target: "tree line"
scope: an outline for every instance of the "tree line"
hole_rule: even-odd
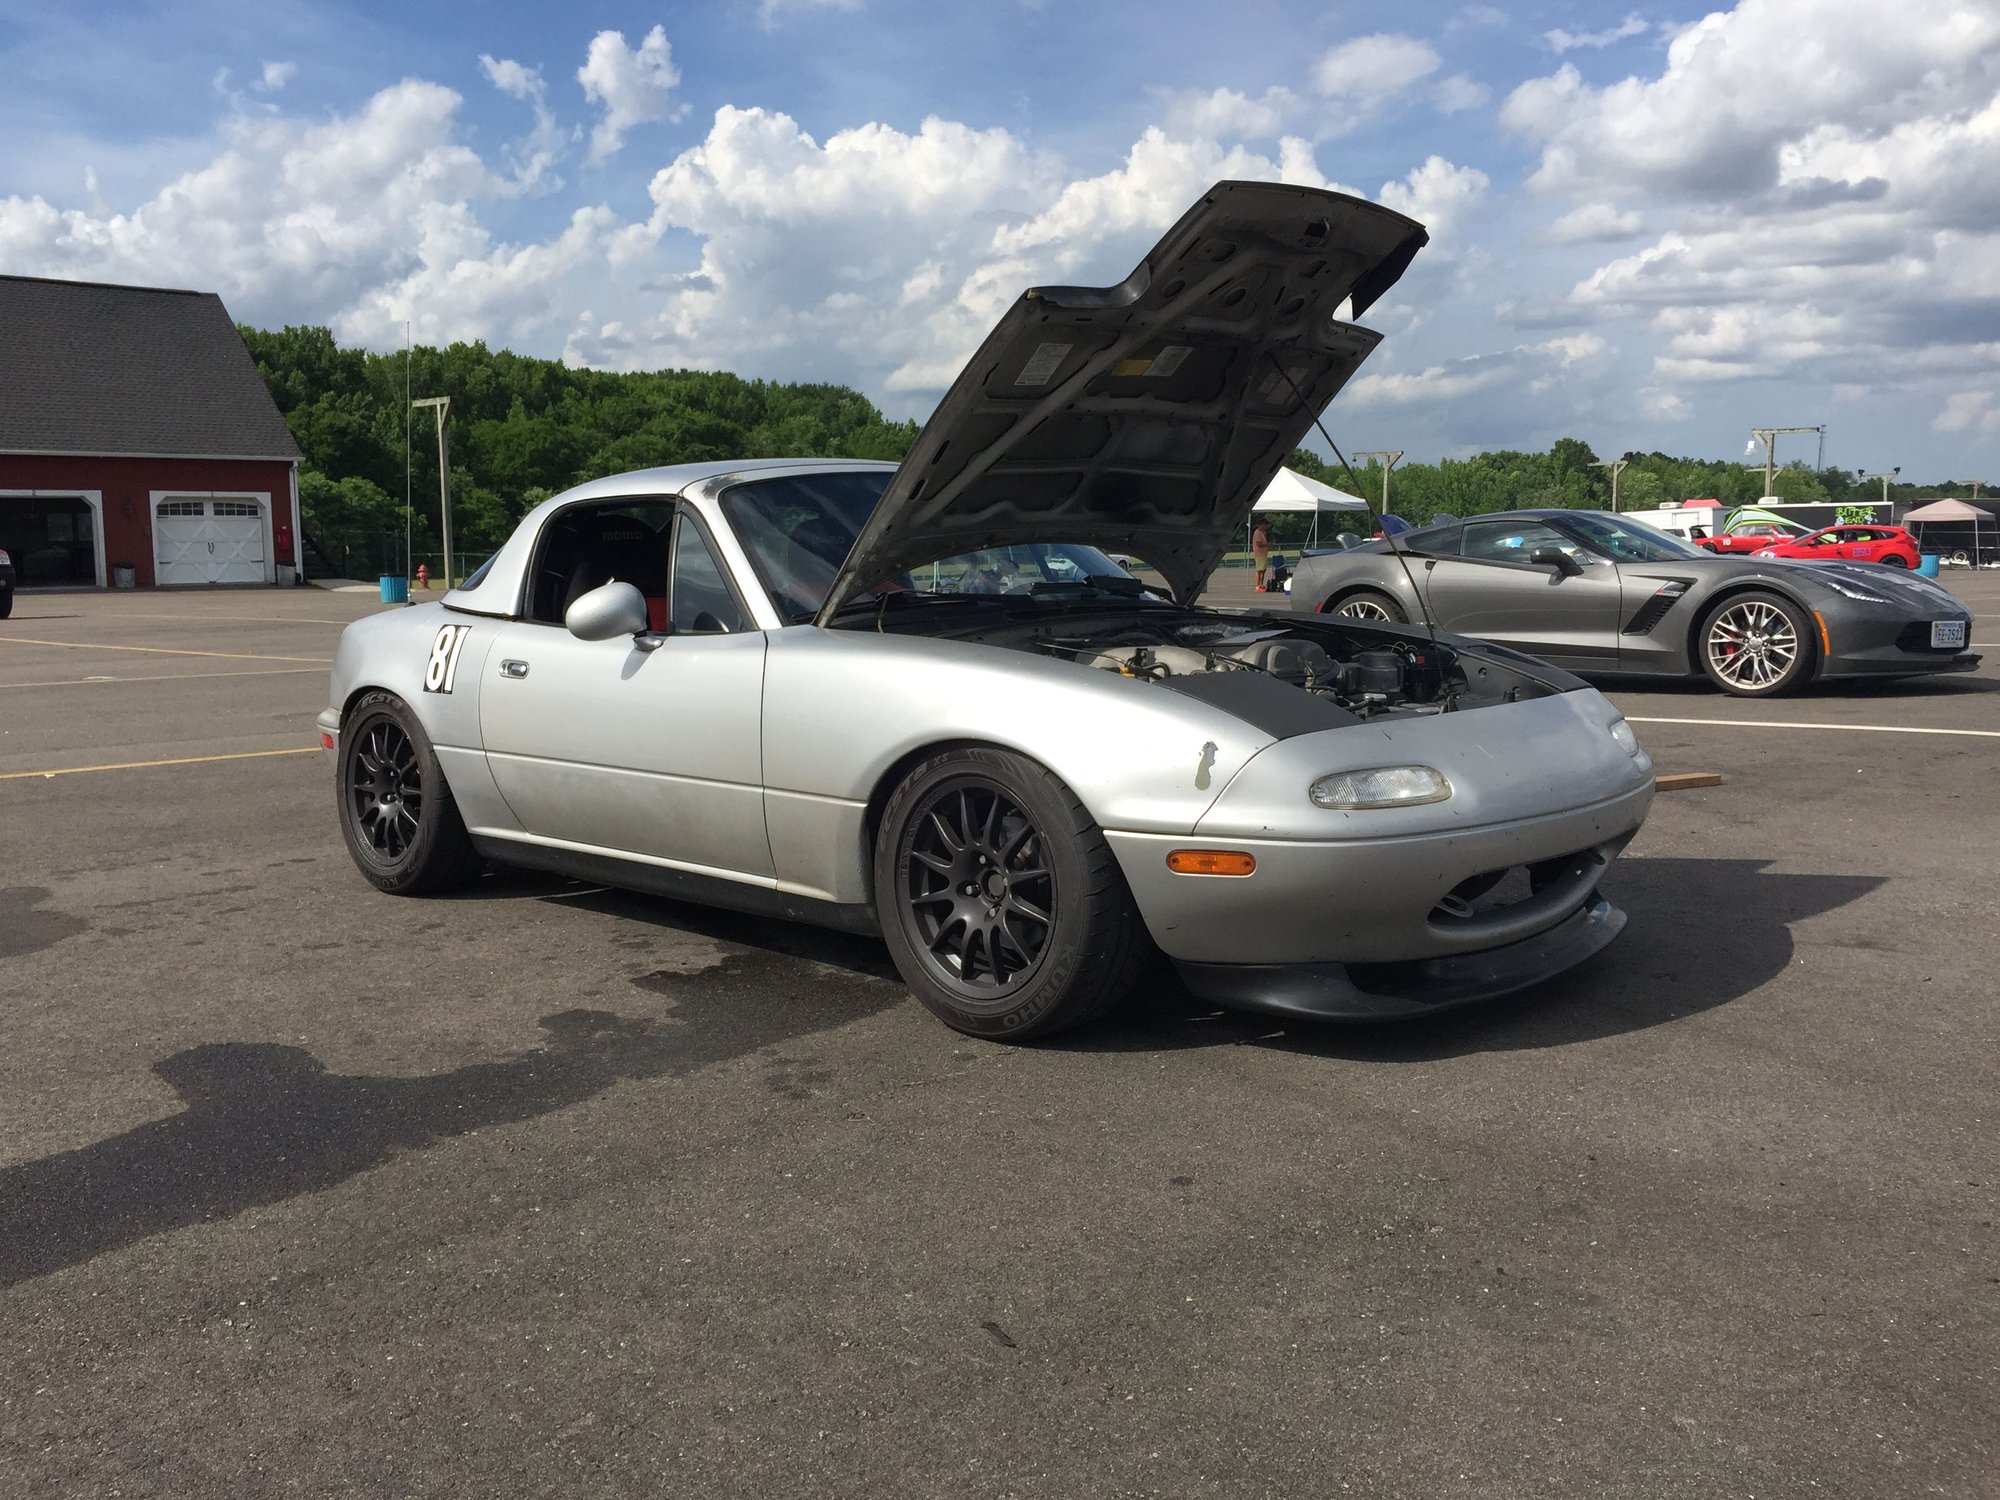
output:
[[[725,372],[679,370],[621,373],[580,369],[475,343],[411,349],[406,370],[409,395],[451,397],[447,431],[455,553],[473,561],[497,547],[527,509],[574,483],[612,473],[665,464],[746,457],[838,457],[899,460],[917,436],[918,423],[889,421],[867,397],[843,385],[748,380]],[[340,347],[325,327],[290,327],[274,332],[245,327],[241,334],[303,453],[299,484],[306,531],[331,565],[362,577],[403,566],[406,355]],[[1611,481],[1586,442],[1563,437],[1544,454],[1504,450],[1430,463],[1402,462],[1388,476],[1389,509],[1414,522],[1525,507],[1610,508]],[[1700,497],[1747,505],[1765,494],[1762,466],[1655,454],[1631,454],[1619,480],[1619,507],[1629,510]],[[410,470],[412,551],[421,558],[438,552],[438,485],[433,418],[416,412]],[[1880,499],[1880,483],[1838,468],[1814,469],[1795,463],[1777,470],[1773,489],[1782,500],[1857,503]],[[1311,477],[1381,504],[1385,474],[1376,460],[1349,471],[1301,448],[1291,465]],[[1275,516],[1274,541],[1296,547],[1311,528],[1309,514]],[[1890,485],[1890,499],[1910,504],[1956,492],[1957,486]]]
[[[842,385],[747,380],[729,373],[683,370],[625,373],[580,369],[475,343],[415,347],[408,353],[407,390],[413,397],[450,396],[447,432],[454,553],[464,564],[495,549],[529,508],[574,483],[617,472],[666,464],[754,456],[813,456],[899,460],[915,438],[917,423],[888,421],[866,397]],[[403,568],[406,356],[340,347],[325,327],[290,327],[274,332],[242,327],[242,337],[302,452],[300,491],[305,530],[325,565],[362,577]],[[440,530],[434,417],[415,412],[409,466],[412,551],[436,572]]]

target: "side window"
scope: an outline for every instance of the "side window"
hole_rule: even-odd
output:
[[[530,586],[527,617],[536,622],[560,625],[570,604],[584,593],[610,581],[633,583],[646,597],[655,614],[664,613],[668,568],[669,529],[675,511],[672,502],[663,500],[625,500],[604,504],[573,507],[550,519],[540,540]]]
[[[1507,523],[1470,523],[1463,528],[1462,556],[1469,560],[1527,565],[1534,551],[1546,548],[1556,548],[1574,556],[1579,554],[1574,543],[1550,527],[1534,522]]]
[[[670,592],[671,628],[674,634],[734,633],[751,627],[724,576],[708,540],[699,524],[685,511],[676,521],[676,536]]]

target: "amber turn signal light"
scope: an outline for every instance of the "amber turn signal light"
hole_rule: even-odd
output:
[[[1166,862],[1170,870],[1177,873],[1193,875],[1250,876],[1256,868],[1256,861],[1251,854],[1243,852],[1207,850],[1177,850],[1169,853]]]

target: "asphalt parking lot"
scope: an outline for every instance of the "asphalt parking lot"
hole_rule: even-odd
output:
[[[2000,1030],[2000,662],[1967,677],[1736,703],[1699,688],[1613,688],[1663,771],[1720,771],[1722,787],[1666,796],[1606,887],[1631,923],[1609,952],[1532,996],[1411,1026],[1332,1030],[1212,1012],[1169,985],[1089,1032],[1026,1050],[959,1039],[906,997],[878,944],[517,874],[448,900],[380,897],[353,872],[332,818],[329,764],[309,746],[335,638],[369,596],[296,591],[22,595],[0,645],[0,1492],[10,1495],[1733,1496],[1993,1496],[2000,1467],[2000,1259],[1995,1246]],[[2000,573],[1948,576],[1999,642]]]

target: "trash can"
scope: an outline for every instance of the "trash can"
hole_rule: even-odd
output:
[[[127,563],[117,563],[112,566],[113,588],[123,590],[130,590],[136,588],[136,571],[134,565]]]
[[[391,604],[407,604],[409,599],[409,581],[407,576],[384,574],[379,577],[380,602]]]
[[[1920,575],[1929,578],[1935,578],[1939,576],[1940,568],[1940,554],[1930,553],[1921,553],[1919,565],[1917,570]]]

